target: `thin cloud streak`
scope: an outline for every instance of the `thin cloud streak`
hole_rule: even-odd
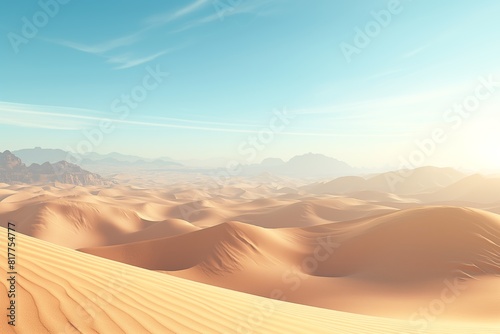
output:
[[[217,11],[214,13],[197,20],[194,20],[183,26],[178,29],[172,31],[172,33],[179,33],[185,31],[207,24],[211,23],[218,20],[222,20],[227,17],[233,16],[234,15],[250,13],[259,14],[258,9],[270,3],[267,1],[255,1],[251,3],[241,3],[234,6],[227,5],[226,10],[222,11]]]
[[[2,124],[21,127],[33,128],[53,130],[74,131],[81,129],[80,127],[64,125],[58,126],[59,125],[49,124],[43,124],[39,121],[34,121],[19,120],[7,119],[3,118],[0,122],[0,124]]]
[[[210,2],[207,0],[198,0],[174,12],[169,12],[153,16],[146,19],[146,23],[150,25],[155,26],[162,25],[183,17],[192,13],[200,9]]]
[[[155,59],[163,55],[176,51],[185,47],[186,46],[177,47],[173,48],[169,48],[160,52],[147,56],[143,57],[135,58],[130,55],[123,55],[113,56],[105,55],[106,52],[115,48],[115,47],[129,45],[112,42],[109,44],[104,43],[100,45],[96,46],[87,46],[67,41],[60,41],[56,43],[76,50],[100,56],[106,59],[107,63],[120,64],[112,69],[116,70],[125,69],[137,66],[146,63]],[[133,43],[131,40],[126,43]]]
[[[148,119],[152,119],[162,121],[170,121],[188,123],[195,123],[209,125],[220,125],[235,126],[260,128],[262,126],[259,124],[255,124],[233,123],[223,122],[209,121],[205,121],[193,120],[176,118],[162,117],[147,117]]]
[[[120,37],[110,40],[93,45],[87,45],[65,40],[46,40],[46,41],[63,46],[76,50],[87,53],[100,55],[118,48],[127,46],[133,44],[138,41],[140,36],[146,29],[143,29],[139,31],[132,34]]]
[[[118,57],[109,57],[107,61],[110,63],[122,64],[114,68],[115,70],[131,68],[151,61],[163,55],[170,53],[177,49],[170,48],[163,51],[156,53],[152,55],[140,58],[131,58],[126,56]]]
[[[44,112],[15,108],[11,109],[2,107],[0,102],[0,112],[15,114],[21,114],[47,117],[51,117],[50,120],[54,120],[54,118],[72,119],[88,121],[100,121],[105,120],[118,124],[159,128],[167,128],[216,132],[248,134],[260,134],[262,130],[254,130],[229,128],[186,125],[166,123],[157,123],[141,121],[137,121],[118,119],[114,119],[107,117],[101,117],[80,115],[68,114],[63,114],[51,112]],[[305,136],[326,137],[396,137],[407,136],[407,133],[395,134],[352,134],[330,133],[306,132],[295,132],[280,132],[280,135]],[[4,119],[0,123],[4,123],[5,118],[1,118]]]

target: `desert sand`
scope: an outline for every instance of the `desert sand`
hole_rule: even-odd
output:
[[[136,178],[128,184],[96,186],[0,184],[0,225],[5,227],[8,221],[16,222],[18,246],[18,327],[1,327],[7,333],[390,333],[500,333],[500,202],[492,188],[497,179],[462,175],[446,170],[428,170],[439,174],[428,178],[421,169],[394,194],[379,188],[376,175],[361,181],[355,178],[351,189],[347,178],[313,183],[289,179],[236,178],[217,188],[205,177],[170,176],[153,184]],[[2,275],[6,275],[6,253],[0,253]],[[331,188],[334,183],[343,185],[336,194]],[[6,229],[0,228],[0,240],[6,240]],[[0,285],[4,296],[7,283],[4,279]],[[447,179],[442,173],[452,173]]]
[[[350,312],[389,317],[404,317],[423,306],[452,284],[458,290],[449,292],[454,304],[440,312],[440,319],[474,319],[480,321],[497,321],[500,308],[500,216],[476,210],[447,207],[431,207],[407,210],[374,218],[322,225],[313,228],[269,230],[236,222],[225,223],[184,235],[122,245],[85,249],[81,251],[152,270],[168,271],[172,275],[253,294],[287,300],[292,302]]]
[[[24,306],[19,310],[18,327],[3,327],[4,333],[205,333],[421,333],[418,329],[412,328],[406,321],[346,313],[273,300],[202,284],[96,257],[19,234],[18,272],[18,284],[19,302]],[[438,323],[427,333],[498,333],[500,326],[495,325],[464,323]],[[0,227],[0,237],[6,238],[6,230]],[[5,295],[6,283],[2,281],[1,290]],[[0,259],[5,264],[5,255],[1,254]],[[2,308],[6,308],[6,302],[2,301]]]

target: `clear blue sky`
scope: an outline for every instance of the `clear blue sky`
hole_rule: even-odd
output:
[[[441,129],[446,141],[428,146],[424,164],[477,168],[500,167],[500,130],[500,86],[493,89],[467,117],[446,111],[475,93],[480,77],[500,79],[500,19],[500,2],[494,0],[466,1],[401,0],[397,6],[390,1],[278,0],[102,1],[42,0],[38,1],[2,1],[0,5],[1,60],[0,67],[0,149],[15,149],[33,147],[86,149],[84,130],[93,132],[95,141],[90,148],[99,153],[117,152],[152,157],[168,156],[178,159],[221,157],[258,161],[268,157],[287,158],[308,152],[322,153],[345,161],[355,166],[395,166],[404,158],[418,158],[416,141],[428,141],[435,129]],[[284,109],[295,113],[295,117],[284,127],[274,121],[273,111]],[[271,141],[267,131],[264,139],[251,139],[272,124],[280,125]],[[103,133],[99,125],[102,118],[113,120],[109,133]],[[157,82],[148,72],[169,72]],[[138,100],[131,100],[134,109],[122,98],[133,93]],[[370,35],[364,42],[358,33],[367,29]],[[253,146],[256,154],[254,159],[248,152]]]

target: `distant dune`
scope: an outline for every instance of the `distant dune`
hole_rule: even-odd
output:
[[[318,194],[344,194],[353,192],[370,191],[384,192],[405,195],[415,194],[433,191],[451,185],[466,176],[464,174],[451,168],[422,167],[411,171],[397,171],[373,175],[365,178],[353,176],[349,176],[338,178],[328,182],[323,182],[303,187],[307,192]]]
[[[83,187],[60,184],[50,186],[10,185],[4,184],[0,189],[0,226],[6,226],[8,220],[16,221],[22,233],[71,248],[79,248],[119,244],[171,236],[194,231],[206,226],[213,226],[227,221],[236,220],[259,226],[276,228],[287,227],[302,227],[353,219],[395,211],[393,207],[355,199],[341,198],[313,198],[303,197],[284,199],[267,188],[236,187],[224,188],[220,191],[205,190],[201,187],[196,190],[186,190],[183,186],[179,189],[168,192],[164,190],[150,190],[125,186],[99,187]],[[258,193],[273,195],[277,198],[260,199],[254,200]],[[240,193],[247,193],[250,199],[238,198]]]
[[[477,174],[462,179],[459,181],[453,184],[429,194],[424,194],[419,197],[426,202],[432,201],[436,202],[439,201],[464,201],[480,203],[500,203],[500,178],[496,177],[488,177]]]

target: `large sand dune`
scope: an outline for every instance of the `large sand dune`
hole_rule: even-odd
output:
[[[18,234],[17,238],[19,245],[17,287],[19,304],[16,327],[7,326],[2,322],[2,333],[58,333],[210,333],[385,333],[423,333],[420,329],[405,321],[350,314],[267,299],[197,283],[95,257]],[[493,325],[464,323],[435,323],[426,333],[498,333],[500,326]],[[0,258],[2,266],[0,271],[5,278],[5,256],[2,251]],[[3,296],[6,292],[6,281],[2,280],[0,287]],[[0,239],[5,240],[7,231],[0,227]],[[8,301],[2,298],[1,308],[5,309]]]
[[[405,317],[436,296],[451,282],[459,287],[460,297],[441,314],[441,318],[465,318],[489,321],[496,321],[500,307],[500,216],[478,210],[447,207],[430,207],[402,211],[378,217],[340,223],[327,224],[309,228],[269,230],[236,222],[232,222],[178,236],[123,245],[86,249],[82,251],[148,269],[166,271],[173,275],[263,296],[339,310],[383,316]],[[378,306],[383,301],[384,307]]]

